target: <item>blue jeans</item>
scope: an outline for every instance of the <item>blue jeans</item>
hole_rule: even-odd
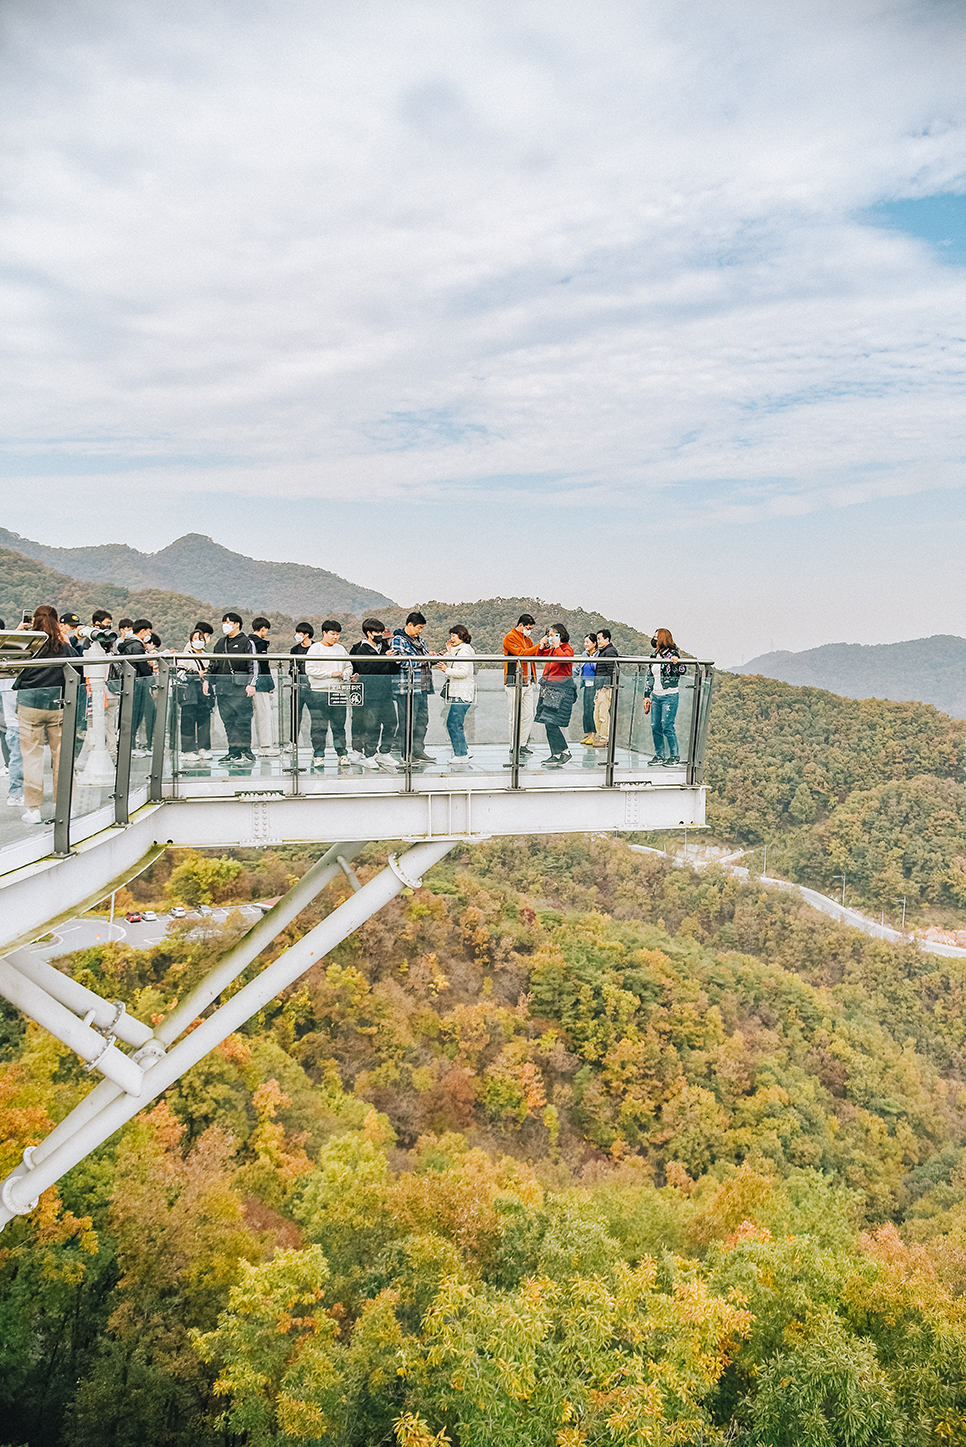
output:
[[[650,717],[655,758],[678,759],[678,742],[674,723],[680,698],[676,691],[665,695],[652,694]]]
[[[459,757],[464,757],[469,753],[465,737],[464,726],[465,716],[470,706],[470,702],[450,701],[446,724],[454,756]]]

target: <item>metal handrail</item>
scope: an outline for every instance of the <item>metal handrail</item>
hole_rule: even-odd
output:
[[[172,705],[180,660],[199,663],[216,686],[221,673],[210,674],[211,662],[229,663],[226,675],[237,672],[230,665],[244,659],[251,666],[253,684],[261,671],[253,665],[268,663],[282,688],[279,705],[281,711],[290,687],[292,707],[303,691],[305,663],[314,661],[311,654],[194,653],[187,650],[142,654],[107,654],[99,652],[78,656],[3,660],[2,673],[20,675],[26,669],[62,669],[65,686],[51,686],[61,697],[65,739],[74,740],[84,684],[107,686],[117,698],[116,745],[112,799],[115,826],[127,826],[131,816],[133,730],[137,717],[135,689],[142,683],[157,691],[157,715],[146,798],[157,804],[166,796],[165,755],[169,747],[173,758],[170,788],[177,797],[179,775],[176,736],[178,712]],[[701,659],[678,658],[687,670],[686,686],[693,695],[686,760],[688,786],[701,785],[714,665]],[[659,655],[619,655],[606,658],[611,688],[607,750],[604,759],[603,787],[614,788],[617,774],[618,698],[634,671],[634,700],[643,670],[663,661]],[[71,851],[71,811],[75,760],[72,742],[62,753],[55,808],[54,853],[63,856]],[[510,686],[513,696],[508,740],[510,760],[507,785],[512,791],[523,787],[521,752],[522,695],[528,681],[523,668],[515,668]],[[380,677],[393,682],[420,667],[434,666],[452,655],[428,652],[420,655],[346,655],[351,663],[386,662],[396,666],[376,675],[363,670],[361,680]],[[475,665],[532,664],[536,684],[541,664],[564,661],[577,671],[595,656],[588,655],[478,653],[469,660]],[[401,771],[405,776],[404,791],[413,791],[413,745],[414,707],[406,709]],[[293,797],[300,793],[300,766],[296,747],[288,769]],[[155,664],[156,674],[139,676],[134,664],[146,662]],[[406,690],[394,689],[397,696],[415,697]]]
[[[0,668],[4,672],[30,667],[54,667],[59,666],[92,667],[123,663],[173,661],[180,659],[227,661],[248,657],[256,663],[274,661],[301,664],[308,658],[308,654],[293,654],[289,652],[274,654],[217,654],[213,652],[200,654],[187,651],[164,650],[150,654],[104,654],[89,658],[87,654],[79,656],[1,661]],[[536,667],[567,655],[550,654],[504,655],[475,653],[468,661],[475,665],[483,663],[515,663],[530,664]],[[388,653],[383,655],[349,655],[350,659],[415,664],[431,660],[439,661],[451,656],[442,651],[413,656]],[[604,663],[637,664],[654,664],[668,661],[659,655],[632,655],[618,654],[616,658],[603,659]],[[677,661],[690,667],[715,668],[714,661],[679,656]],[[572,662],[576,665],[594,661],[597,655],[574,654]]]

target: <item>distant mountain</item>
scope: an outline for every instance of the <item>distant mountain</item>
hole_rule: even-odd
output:
[[[851,699],[875,698],[929,703],[956,718],[966,718],[966,639],[951,635],[937,635],[927,638],[884,645],[830,644],[800,652],[776,651],[758,657],[730,671],[747,675],[761,675],[792,684],[814,686]]]
[[[264,611],[275,610],[295,616],[325,615],[329,613],[355,613],[391,606],[392,601],[380,593],[348,581],[323,569],[292,563],[261,561],[228,550],[205,535],[187,534],[155,554],[142,553],[126,545],[114,544],[77,548],[55,548],[26,539],[0,527],[0,546],[34,559],[73,578],[107,583],[131,590],[162,589],[193,596],[221,599],[221,606]]]
[[[12,627],[20,620],[21,611],[48,602],[60,611],[75,610],[87,624],[95,607],[111,609],[115,623],[123,616],[150,618],[166,647],[184,648],[195,620],[205,619],[217,625],[225,609],[237,604],[237,594],[220,595],[212,590],[207,600],[156,587],[134,589],[111,582],[81,581],[54,570],[37,560],[0,546],[0,616]],[[401,627],[410,608],[418,605],[428,620],[426,639],[433,649],[445,645],[451,625],[460,621],[470,629],[477,652],[502,652],[502,638],[524,610],[533,613],[542,627],[555,620],[567,625],[576,653],[581,651],[584,633],[610,626],[616,647],[624,654],[649,652],[649,635],[616,620],[532,598],[493,598],[464,603],[428,602],[378,607],[378,614],[390,628]],[[293,644],[295,623],[305,617],[317,630],[326,613],[334,613],[343,624],[347,643],[360,637],[361,614],[329,606],[320,611],[304,610],[289,615],[278,609],[264,609],[273,624],[272,651],[285,651]],[[249,608],[244,622],[248,625],[253,610]]]

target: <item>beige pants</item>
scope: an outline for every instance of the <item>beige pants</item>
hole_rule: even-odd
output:
[[[271,748],[276,746],[277,742],[275,727],[276,717],[275,692],[256,692],[253,699],[254,711],[254,741],[257,748]]]
[[[538,687],[536,683],[523,684],[521,691],[520,745],[521,749],[528,744],[534,720],[538,699]],[[505,686],[508,709],[508,737],[510,749],[512,748],[515,708],[515,687]]]
[[[594,719],[595,731],[598,738],[607,739],[609,735],[611,701],[612,695],[612,688],[608,687],[596,690],[594,705]]]
[[[25,805],[27,809],[37,809],[42,805],[44,793],[43,781],[44,747],[46,743],[50,748],[53,779],[53,792],[56,799],[61,743],[63,710],[37,709],[18,705],[18,716],[20,740],[23,763]]]

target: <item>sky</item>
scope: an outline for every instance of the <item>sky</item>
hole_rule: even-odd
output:
[[[253,556],[316,564],[407,602],[525,595],[587,607],[647,628],[667,625],[690,652],[732,665],[768,650],[966,633],[962,580],[966,559],[966,7],[961,0],[742,0],[436,3],[303,0],[1,0],[0,26],[0,525],[59,546],[121,541],[151,552],[192,531]]]

